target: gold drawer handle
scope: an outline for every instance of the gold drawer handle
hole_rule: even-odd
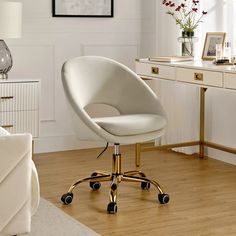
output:
[[[5,100],[9,99],[13,99],[15,97],[11,96],[2,96],[1,99]]]
[[[194,80],[203,81],[203,73],[194,73]]]
[[[157,67],[151,67],[151,73],[154,74],[159,74],[159,68]]]
[[[13,125],[3,125],[0,127],[5,128],[13,128]]]

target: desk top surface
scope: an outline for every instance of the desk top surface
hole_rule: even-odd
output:
[[[163,62],[151,61],[147,58],[143,58],[141,59],[137,59],[136,61],[141,63],[158,64],[156,65],[170,66],[178,68],[184,68],[197,69],[215,71],[221,72],[236,73],[236,65],[216,65],[211,62],[213,61],[204,61],[197,59],[199,60],[180,62]]]

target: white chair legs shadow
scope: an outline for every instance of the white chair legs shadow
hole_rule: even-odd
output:
[[[148,179],[144,173],[140,171],[129,171],[122,173],[121,166],[121,162],[120,145],[115,143],[114,147],[114,151],[112,163],[112,173],[107,172],[103,171],[96,171],[92,173],[90,177],[82,179],[73,184],[69,189],[67,193],[62,195],[61,200],[66,205],[71,203],[73,199],[73,190],[80,184],[85,182],[89,182],[90,186],[93,190],[98,190],[101,186],[100,182],[104,182],[111,181],[110,193],[109,195],[110,201],[107,207],[107,212],[113,214],[117,213],[117,193],[119,184],[123,181],[128,182],[137,182],[141,183],[141,190],[145,190],[149,189],[151,184],[153,184],[159,192],[158,199],[161,204],[165,204],[169,202],[169,195],[164,192],[158,183],[154,180]]]

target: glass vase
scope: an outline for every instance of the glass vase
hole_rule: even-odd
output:
[[[190,56],[194,57],[194,52],[195,44],[198,40],[198,38],[196,37],[194,37],[194,32],[189,32],[183,31],[182,33],[182,37],[180,37],[178,38],[178,42],[182,43],[181,44],[181,55],[184,56]]]
[[[0,79],[7,79],[7,75],[8,71],[12,68],[12,57],[9,49],[4,41],[0,39]]]

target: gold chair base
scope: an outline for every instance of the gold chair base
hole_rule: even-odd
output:
[[[132,182],[143,182],[153,184],[162,195],[164,193],[158,182],[155,181],[150,179],[146,178],[146,176],[143,172],[137,171],[130,171],[122,173],[102,174],[102,172],[100,171],[96,171],[91,175],[94,175],[87,178],[81,179],[75,183],[69,188],[68,193],[72,193],[75,188],[80,184],[86,182],[95,182],[93,183],[100,182],[106,182],[110,181],[111,183],[110,197],[110,201],[115,202],[116,202],[117,195],[117,191],[116,191],[118,186],[121,181]]]
[[[165,194],[159,184],[154,180],[148,179],[144,173],[140,171],[132,170],[134,171],[129,171],[122,173],[121,170],[121,154],[113,154],[113,163],[112,174],[104,171],[97,171],[93,172],[91,176],[87,178],[80,179],[69,188],[68,193],[63,195],[61,199],[64,204],[71,204],[73,197],[73,190],[80,184],[85,182],[89,182],[91,187],[95,190],[100,189],[100,182],[105,182],[110,181],[111,183],[109,197],[110,201],[107,211],[110,213],[116,213],[117,209],[116,203],[117,201],[117,192],[119,184],[123,181],[128,182],[137,182],[141,183],[142,189],[149,189],[151,184],[154,185],[159,192],[158,196],[160,203],[164,204],[168,203],[169,199],[168,194]]]

